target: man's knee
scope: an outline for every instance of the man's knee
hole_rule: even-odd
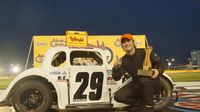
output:
[[[118,102],[123,102],[123,98],[121,97],[124,96],[116,92],[114,96],[114,100]]]
[[[114,100],[118,102],[120,102],[119,96],[118,98],[115,94],[114,96]]]
[[[149,86],[153,84],[153,80],[147,77],[143,77],[145,78],[141,78],[139,81],[140,84]]]

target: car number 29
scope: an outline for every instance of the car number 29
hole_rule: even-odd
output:
[[[90,76],[88,72],[79,72],[76,76],[75,82],[82,82],[80,86],[76,92],[75,91],[74,97],[74,101],[81,100],[85,100],[87,99],[87,95],[89,95],[89,100],[93,101],[98,100],[100,100],[102,96],[102,92],[103,80],[103,73],[101,72],[94,72],[91,74],[91,78],[88,77]],[[88,87],[89,79],[92,79],[90,80],[90,84],[89,86],[91,90],[96,90],[96,92],[94,92],[92,91],[87,94],[83,94],[86,88]]]

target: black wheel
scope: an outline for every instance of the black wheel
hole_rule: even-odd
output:
[[[159,90],[154,96],[154,109],[158,111],[158,110],[162,110],[164,108],[168,106],[172,99],[172,91],[173,93],[171,85],[169,81],[162,77],[160,77],[160,82],[161,86]]]
[[[46,112],[50,108],[52,100],[52,94],[48,85],[40,81],[34,80],[30,81],[26,81],[20,84],[16,89],[13,94],[12,101],[12,103],[14,107],[17,112]]]

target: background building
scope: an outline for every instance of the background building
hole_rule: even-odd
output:
[[[195,65],[200,66],[200,50],[192,50],[191,53],[191,61],[192,65]]]

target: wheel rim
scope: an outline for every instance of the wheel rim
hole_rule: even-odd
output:
[[[162,90],[158,93],[160,94],[157,94],[154,98],[154,100],[155,104],[159,104],[165,101],[169,93],[167,92],[169,91],[163,90]]]
[[[32,89],[27,89],[27,90],[23,92],[20,98],[20,105],[21,103],[23,107],[27,110],[35,110],[42,104],[43,100],[43,96],[39,90],[35,88],[30,88]]]
[[[154,96],[154,103],[156,104],[160,104],[166,101],[167,97],[169,97],[170,93],[170,90],[166,90],[168,89],[164,86],[163,85],[159,93]]]

